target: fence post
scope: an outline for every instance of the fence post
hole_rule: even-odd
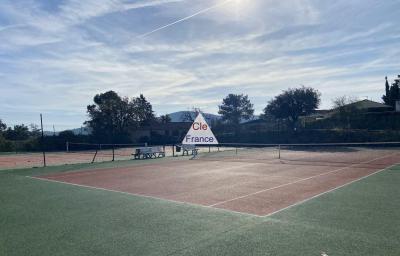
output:
[[[68,154],[69,150],[69,141],[67,141],[66,144],[66,151]]]
[[[175,157],[175,146],[173,143],[172,148],[172,156]]]

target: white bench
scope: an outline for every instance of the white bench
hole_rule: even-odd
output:
[[[188,144],[183,144],[181,147],[182,150],[182,154],[183,156],[188,155],[186,156],[193,155],[197,155],[199,149],[194,145]]]
[[[145,147],[137,148],[136,147],[134,155],[133,153],[134,159],[145,159],[158,158],[165,157],[165,153],[162,146],[156,146],[152,147]]]

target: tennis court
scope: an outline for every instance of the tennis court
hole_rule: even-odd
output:
[[[253,145],[229,145],[212,148],[202,148],[200,155],[190,162],[189,157],[170,157],[147,160],[112,161],[0,171],[0,219],[5,220],[0,231],[0,255],[208,255],[346,255],[400,255],[398,243],[400,221],[398,217],[399,199],[400,166],[391,166],[399,161],[399,146],[385,145],[332,146],[292,146],[284,145],[280,147]]]
[[[373,174],[378,172],[399,162],[400,151],[398,147],[394,145],[337,145],[290,145],[280,146],[278,151],[275,147],[249,146],[238,146],[225,149],[220,147],[217,151],[201,153],[197,158],[191,161],[171,158],[155,162],[144,162],[135,166],[98,169],[37,176],[36,179],[65,183],[73,185],[125,193],[190,204],[195,204],[210,208],[215,208],[259,216],[264,216],[272,214]]]

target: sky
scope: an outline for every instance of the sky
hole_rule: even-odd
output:
[[[400,72],[400,0],[282,0],[179,0],[35,0],[0,0],[0,118],[9,125],[39,123],[39,113],[43,113],[45,126],[61,130],[78,127],[87,119],[86,106],[92,103],[95,94],[113,90],[122,96],[135,97],[142,93],[152,104],[157,115],[198,107],[205,112],[216,113],[223,98],[230,93],[247,94],[254,105],[256,113],[261,113],[269,101],[283,90],[303,85],[313,87],[322,93],[321,109],[331,108],[333,98],[345,95],[361,99],[380,101],[384,91],[385,75],[392,81]],[[154,30],[199,12],[198,15],[150,34]]]

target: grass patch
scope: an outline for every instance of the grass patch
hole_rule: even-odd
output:
[[[32,179],[25,176],[103,168],[134,166],[140,164],[149,164],[160,161],[181,161],[173,159],[167,160],[160,159],[147,161],[124,161],[89,164],[69,165],[54,167],[0,171],[0,255],[196,255],[320,255],[321,250],[331,255],[400,255],[398,243],[400,220],[398,212],[400,208],[400,167],[395,167],[267,218],[259,218],[217,210],[116,193]]]

